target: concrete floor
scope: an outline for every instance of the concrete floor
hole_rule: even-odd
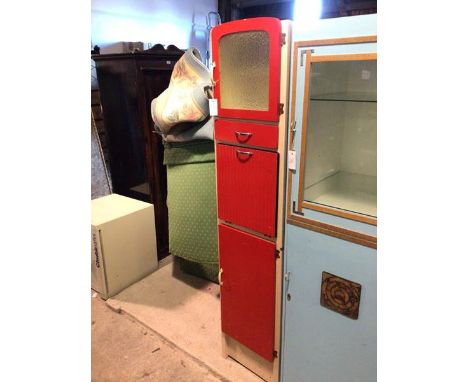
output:
[[[187,382],[205,382],[226,381],[221,377],[217,376],[186,353],[166,341],[157,334],[134,320],[124,312],[120,314],[110,309],[103,300],[94,294],[92,301],[92,382],[119,382],[152,381],[164,382],[168,381]]]
[[[107,300],[106,305],[117,311],[121,311],[152,330],[170,343],[208,368],[214,373],[231,382],[264,382],[261,378],[231,358],[225,358],[222,353],[221,319],[220,296],[219,285],[181,272],[177,261],[160,268],[142,280],[132,285],[117,295]]]

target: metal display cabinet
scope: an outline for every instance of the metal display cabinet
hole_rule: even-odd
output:
[[[320,20],[306,31],[295,30],[292,59],[291,99],[288,141],[290,161],[287,174],[287,201],[284,255],[283,320],[281,364],[281,380],[285,382],[299,381],[368,382],[376,380],[376,259],[377,236],[376,171],[377,100],[376,95],[377,57],[376,14]]]
[[[290,23],[272,18],[258,18],[234,21],[219,25],[212,29],[213,59],[215,87],[214,93],[218,103],[218,114],[215,123],[218,224],[219,240],[222,342],[224,354],[233,358],[267,381],[279,381],[279,364],[281,317],[282,259],[284,220],[283,221],[285,180],[286,125],[289,84]]]

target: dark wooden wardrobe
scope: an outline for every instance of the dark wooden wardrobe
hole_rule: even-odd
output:
[[[151,101],[167,88],[174,65],[184,52],[171,44],[167,49],[157,43],[153,48],[139,52],[117,54],[91,55],[95,62],[103,115],[108,140],[110,172],[114,193],[149,202],[154,205],[158,256],[159,260],[167,256],[169,248],[168,231],[168,216],[166,202],[167,190],[166,169],[163,165],[163,149],[161,137],[153,132],[153,124],[150,108]]]

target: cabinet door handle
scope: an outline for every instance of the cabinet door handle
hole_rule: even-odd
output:
[[[223,269],[221,268],[220,267],[218,274],[218,281],[220,286],[222,286],[223,285],[222,278]]]
[[[252,136],[252,133],[246,132],[241,132],[237,131],[235,132],[236,136],[240,137],[238,136],[248,136],[248,137]]]
[[[250,156],[254,155],[253,154],[253,153],[248,151],[236,150],[238,154],[242,154]]]

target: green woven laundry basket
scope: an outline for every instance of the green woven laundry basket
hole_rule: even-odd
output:
[[[171,254],[179,258],[180,267],[182,271],[216,282],[219,268],[218,257],[217,232],[216,189],[215,181],[214,142],[209,140],[196,140],[188,142],[165,143],[164,156],[164,163],[167,167],[167,178],[168,194],[167,198],[169,227],[169,244]]]

